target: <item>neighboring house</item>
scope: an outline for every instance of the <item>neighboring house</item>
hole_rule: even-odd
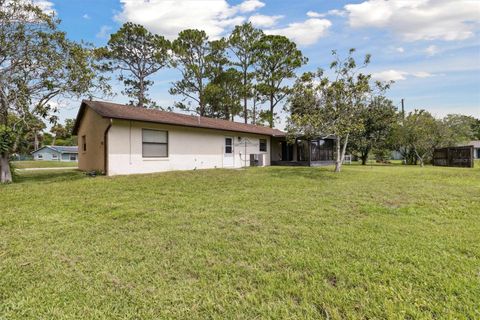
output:
[[[271,164],[294,164],[301,165],[329,163],[333,160],[333,139],[311,141],[311,149],[300,139],[293,145],[286,144],[286,133],[279,130],[266,127],[223,120],[189,115],[104,102],[83,100],[72,133],[78,136],[79,150],[79,169],[86,171],[98,171],[110,175],[159,172],[174,170],[187,170],[213,168],[238,168],[254,165],[267,166]],[[309,161],[308,150],[311,150]]]
[[[34,160],[39,160],[60,161],[78,161],[78,146],[44,146],[32,152]]]
[[[401,152],[396,150],[392,151],[391,152],[391,160],[403,160],[404,158]]]
[[[474,159],[480,159],[480,140],[472,140],[474,141],[470,141],[467,145],[472,145],[474,148]]]

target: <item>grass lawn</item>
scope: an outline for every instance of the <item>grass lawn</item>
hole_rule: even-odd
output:
[[[56,161],[14,161],[12,162],[13,166],[17,169],[36,168],[46,168],[67,167],[76,167],[78,166],[78,162]]]
[[[340,174],[331,173],[331,168],[272,167],[243,170],[210,170],[135,176],[90,178],[77,171],[22,172],[19,183],[0,187],[0,319],[294,319],[408,318],[480,319],[480,169],[396,166],[361,166],[351,165]]]

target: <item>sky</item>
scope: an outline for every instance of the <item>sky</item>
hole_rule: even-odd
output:
[[[335,49],[342,55],[346,55],[349,48],[356,48],[360,61],[367,52],[372,55],[372,62],[365,71],[372,74],[375,79],[396,81],[386,95],[398,106],[404,98],[406,111],[424,108],[439,118],[451,113],[467,114],[480,118],[480,0],[217,0],[37,0],[38,4],[48,11],[54,12],[61,21],[60,28],[65,31],[70,39],[87,41],[97,46],[105,46],[111,34],[127,21],[141,24],[151,31],[173,40],[182,29],[193,28],[204,29],[212,40],[229,34],[235,25],[248,21],[270,34],[282,34],[295,41],[309,61],[297,73],[327,68],[332,59],[331,51]],[[180,96],[171,96],[168,92],[171,82],[180,78],[178,71],[170,69],[160,70],[152,79],[156,81],[149,94],[163,107],[173,106],[173,102],[182,100]],[[80,101],[62,101],[60,112],[60,119],[76,117]],[[120,83],[112,81],[116,96],[108,99],[120,103],[128,103],[129,99],[120,93],[122,88]]]

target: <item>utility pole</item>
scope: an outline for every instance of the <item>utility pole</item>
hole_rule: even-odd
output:
[[[402,98],[401,101],[402,117],[403,118],[405,118],[404,102],[404,98]]]

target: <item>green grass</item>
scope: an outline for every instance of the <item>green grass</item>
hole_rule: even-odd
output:
[[[58,161],[14,161],[12,162],[13,166],[17,169],[36,168],[47,168],[68,167],[77,167],[78,163],[76,162]]]
[[[295,319],[344,319],[373,318],[410,319],[480,319],[480,169],[396,166],[345,166],[341,174],[333,174],[330,168],[271,167],[242,170],[215,170],[180,172],[138,176],[88,178],[78,171],[21,172],[19,183],[0,187],[0,319]]]

